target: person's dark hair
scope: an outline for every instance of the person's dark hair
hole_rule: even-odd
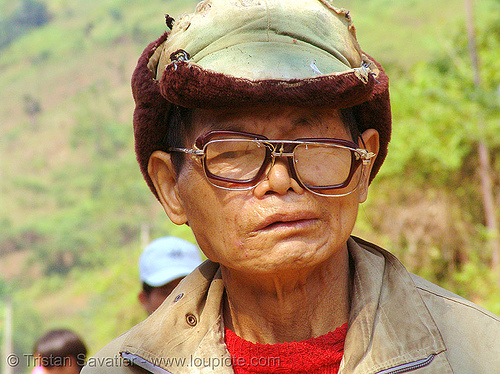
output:
[[[174,105],[173,106],[166,120],[167,121],[166,125],[167,131],[166,131],[164,143],[166,147],[165,151],[173,147],[181,147],[188,146],[185,142],[189,136],[189,129],[193,127],[191,126],[193,110]],[[178,174],[185,160],[184,154],[179,152],[171,152],[171,159],[175,172]]]
[[[357,143],[358,139],[361,135],[361,134],[354,112],[352,108],[346,108],[340,110],[340,116],[343,123],[346,128],[349,132],[353,141],[353,142]]]
[[[150,285],[145,282],[142,282],[142,288],[144,292],[148,295],[151,293],[154,287]]]
[[[72,331],[64,329],[58,329],[56,330],[51,330],[38,339],[34,347],[34,352],[40,356],[42,366],[46,367],[61,366],[65,365],[67,358],[71,357],[75,358],[75,362],[80,369],[85,365],[85,360],[87,353],[87,349],[84,343],[80,337]]]

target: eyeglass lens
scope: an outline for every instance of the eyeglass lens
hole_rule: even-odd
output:
[[[295,148],[294,157],[295,161],[294,165],[297,173],[304,184],[314,187],[324,187],[337,186],[342,184],[348,179],[351,168],[352,157],[349,149],[331,145],[325,145],[319,144],[308,143],[299,145]]]
[[[211,141],[205,146],[205,164],[206,168],[211,174],[237,182],[242,182],[250,180],[256,176],[266,159],[267,148],[261,143],[243,139],[236,139],[232,140],[223,139]]]
[[[356,187],[360,178],[361,172],[357,169],[353,175],[351,171],[354,159],[352,150],[337,145],[311,142],[296,145],[293,150],[293,165],[296,174],[302,184],[309,189],[319,189],[322,194],[333,195],[345,193],[337,189],[345,190],[349,186]],[[273,146],[257,140],[239,139],[217,139],[207,143],[205,147],[205,167],[208,175],[219,179],[211,183],[232,189],[241,189],[248,188],[244,183],[258,183],[256,179],[263,174],[269,161]],[[228,182],[232,186],[227,186]]]

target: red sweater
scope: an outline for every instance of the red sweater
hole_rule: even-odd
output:
[[[262,344],[249,342],[239,337],[232,331],[227,328],[225,330],[225,342],[232,358],[233,367],[235,374],[260,373],[280,373],[337,374],[343,354],[345,338],[347,330],[347,323],[333,331],[319,337],[297,342],[274,344]]]

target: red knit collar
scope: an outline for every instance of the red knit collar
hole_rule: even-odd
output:
[[[225,342],[231,355],[235,373],[273,373],[277,372],[296,373],[336,373],[342,358],[347,327],[347,323],[335,330],[324,335],[298,342],[290,342],[275,344],[267,344],[253,343],[240,338],[231,330],[225,327]]]

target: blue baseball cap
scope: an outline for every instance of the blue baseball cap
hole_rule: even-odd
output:
[[[195,245],[185,240],[175,237],[162,237],[151,242],[145,249],[141,255],[139,260],[140,280],[153,287],[160,287],[180,277],[185,276],[193,271],[202,261],[199,250]]]

